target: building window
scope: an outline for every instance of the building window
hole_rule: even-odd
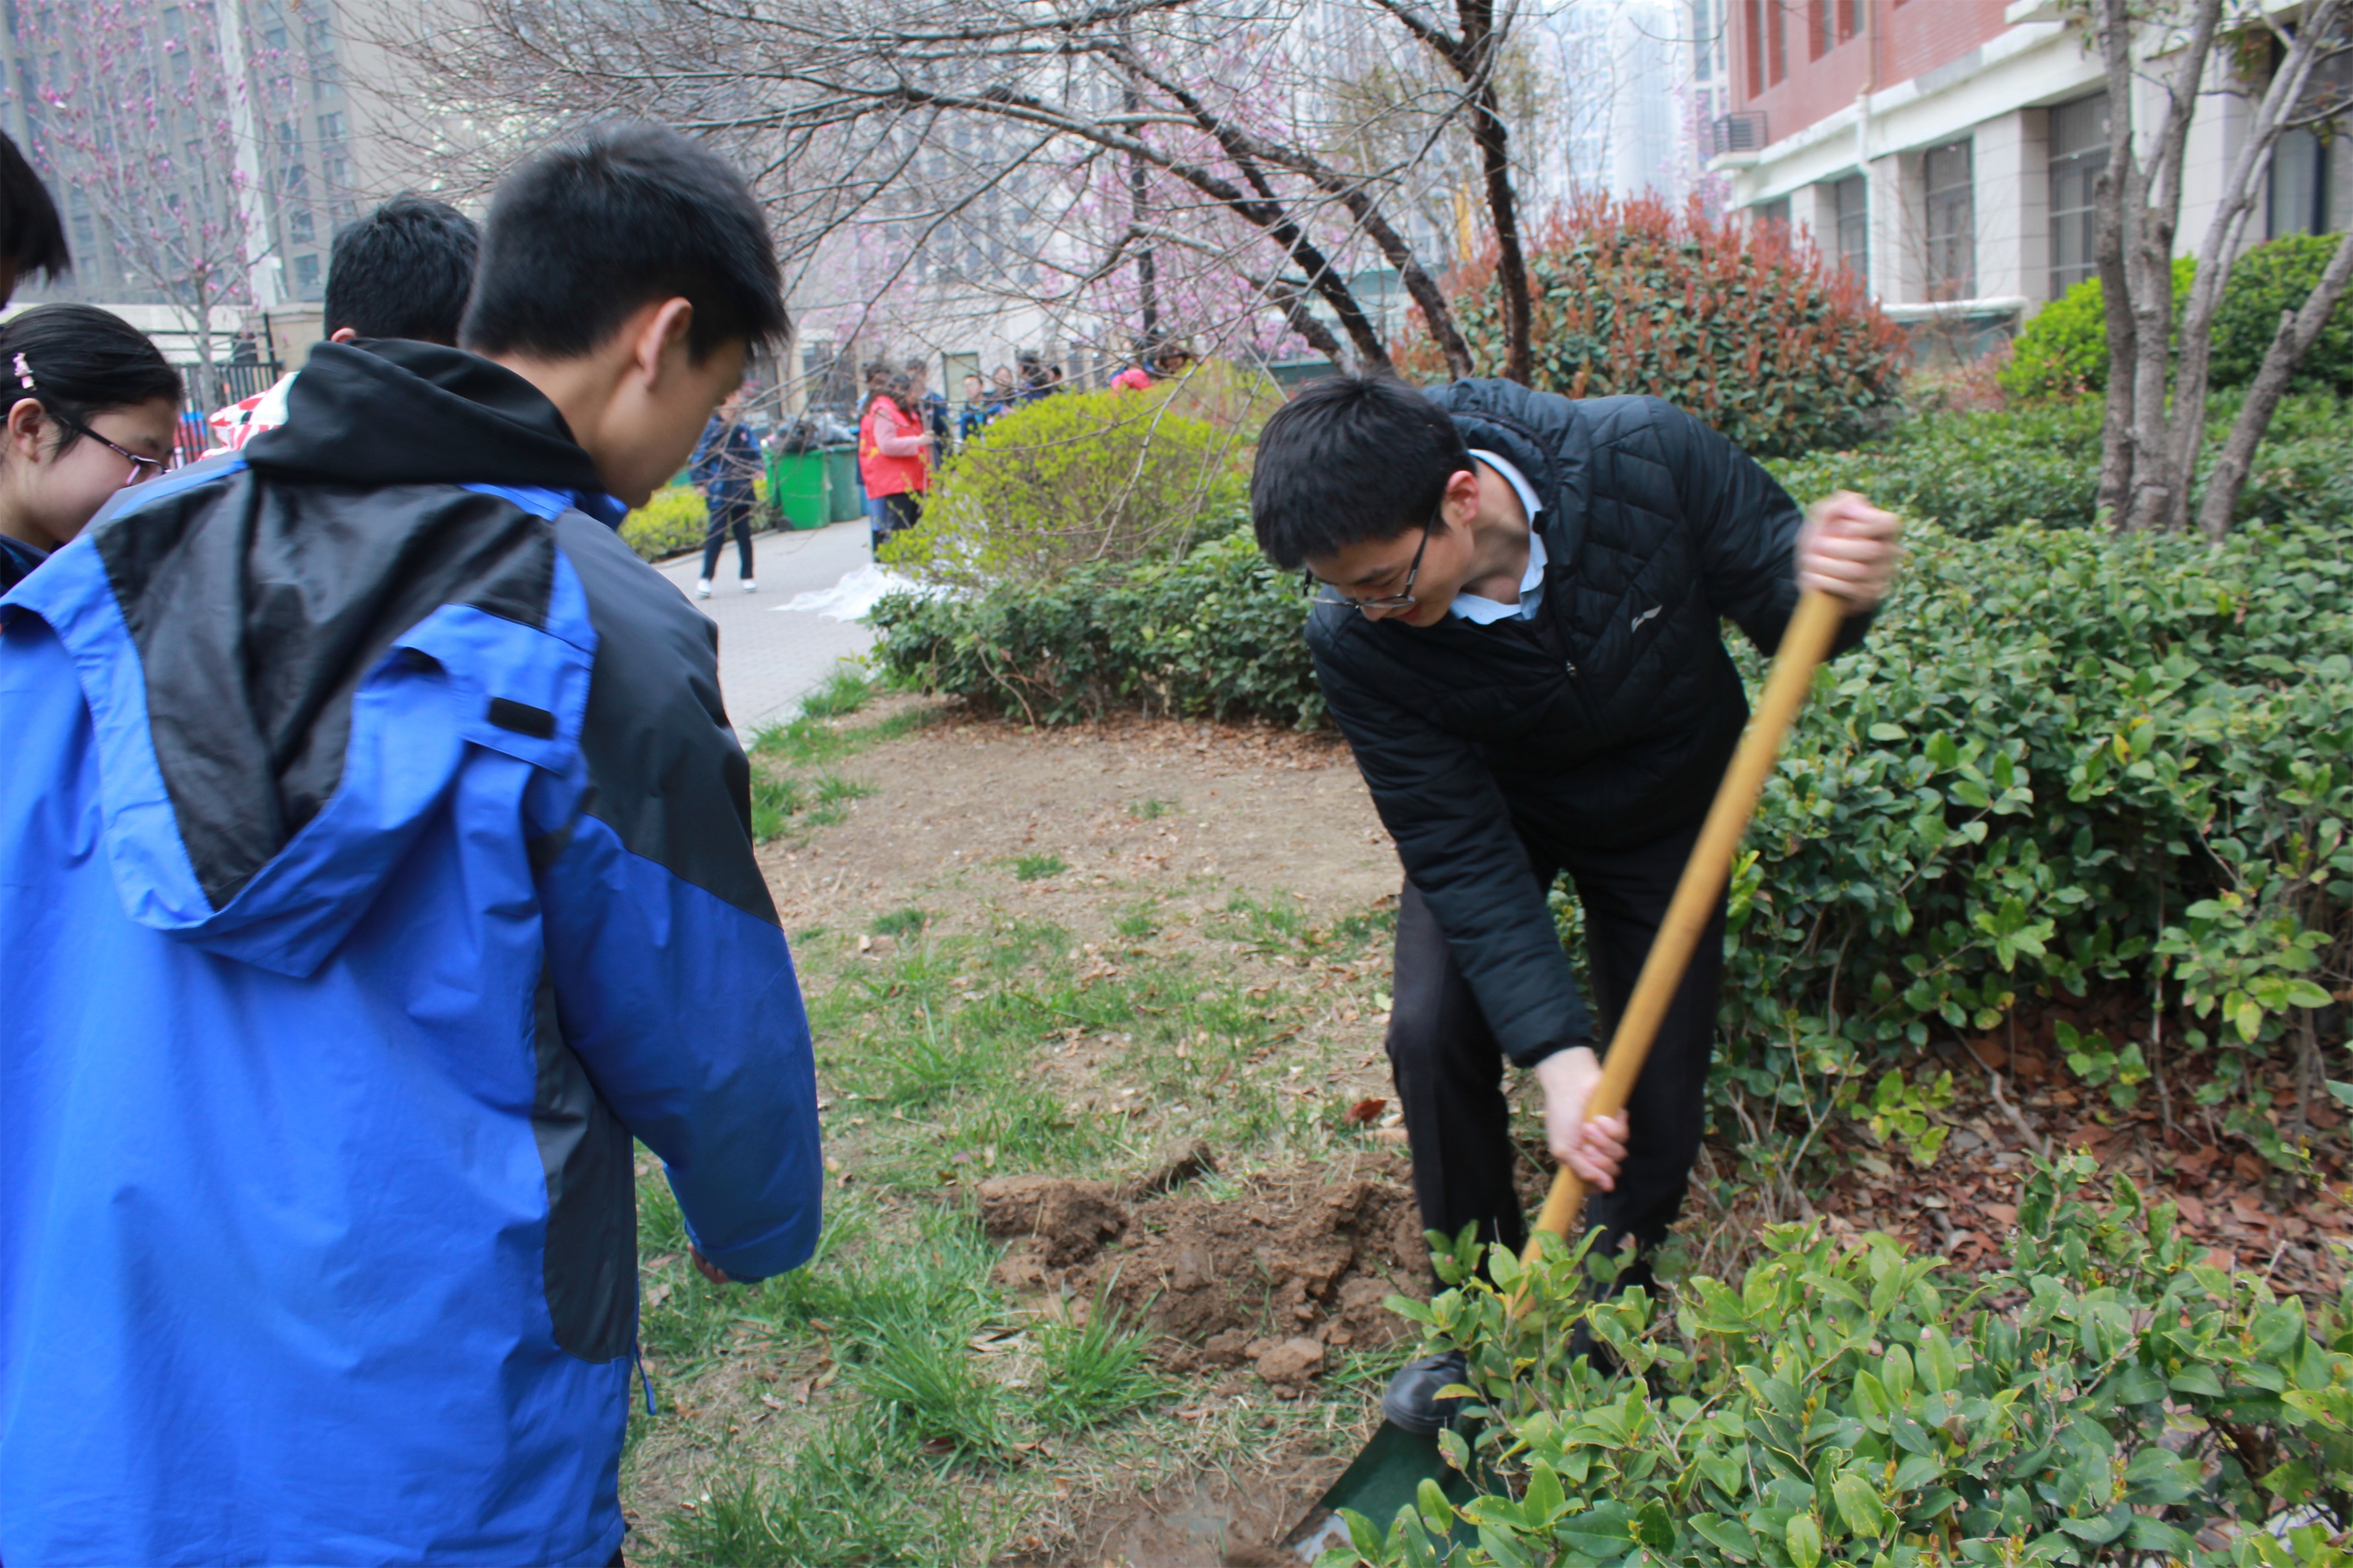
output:
[[[1974,298],[1976,285],[1973,184],[1973,142],[1967,139],[1928,150],[1924,157],[1926,268],[1927,298],[1932,300],[1956,300]]]
[[[1771,84],[1778,85],[1786,79],[1788,68],[1787,6],[1790,0],[1765,0],[1767,11],[1768,72]]]
[[[1836,228],[1836,247],[1840,260],[1859,282],[1868,287],[1870,281],[1869,260],[1868,186],[1866,175],[1859,173],[1836,181],[1832,187]]]
[[[299,297],[307,300],[317,298],[320,291],[321,271],[319,257],[314,253],[306,253],[294,258],[293,273]]]
[[[1778,225],[1785,232],[1788,227],[1791,218],[1791,203],[1788,195],[1756,205],[1751,209],[1758,225]]]
[[[1765,37],[1763,8],[1767,0],[1746,0],[1746,50],[1748,96],[1752,99],[1762,95],[1766,85],[1764,77]]]
[[[2095,187],[2108,156],[2107,94],[2104,91],[2051,109],[2048,118],[2051,258],[2050,293],[2055,299],[2078,281],[2096,275],[2097,214]]]
[[[344,115],[340,111],[321,114],[318,118],[319,135],[323,142],[333,142],[341,140],[344,133]]]
[[[315,237],[315,220],[311,209],[306,205],[296,205],[289,214],[289,232],[290,240],[296,243],[311,242]]]
[[[1819,60],[1830,53],[1835,46],[1835,0],[1809,0],[1808,28],[1810,58]]]
[[[2266,189],[2266,232],[2269,238],[2295,233],[2327,233],[2353,226],[2353,149],[2347,149],[2341,139],[2353,114],[2336,121],[2284,132],[2275,146]],[[2353,97],[2353,57],[2341,54],[2315,65],[2299,108],[2306,114],[2347,105]]]

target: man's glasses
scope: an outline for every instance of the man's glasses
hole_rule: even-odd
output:
[[[1424,553],[1436,523],[1442,515],[1442,506],[1426,523],[1421,540],[1409,563],[1403,587],[1398,594],[1364,597],[1352,596],[1334,585],[1308,574],[1305,579],[1308,589],[1316,603],[1347,606],[1368,612],[1379,612],[1409,609],[1419,602],[1414,591]]]
[[[159,476],[166,469],[164,460],[137,454],[106,437],[79,421],[55,410],[45,408],[44,412],[61,425],[82,437],[96,441],[127,461],[130,466],[121,488],[130,488]]]

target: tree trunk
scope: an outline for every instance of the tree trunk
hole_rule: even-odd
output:
[[[1475,82],[1470,132],[1481,155],[1485,193],[1497,241],[1500,313],[1505,342],[1504,378],[1525,385],[1532,377],[1532,291],[1524,251],[1510,165],[1508,133],[1493,79],[1495,43],[1492,0],[1460,0],[1457,12],[1462,26],[1462,55],[1456,63],[1468,82]]]
[[[2303,358],[2317,340],[2331,313],[2353,279],[2353,230],[2344,236],[2307,300],[2294,313],[2283,311],[2281,323],[2211,471],[2197,521],[2206,538],[2218,543],[2226,537],[2253,457],[2275,411]]]
[[[2172,343],[2171,227],[2158,213],[2144,210],[2138,216],[2137,242],[2128,255],[2126,267],[2134,325],[2136,355],[2130,433],[2132,477],[2122,528],[2126,531],[2162,531],[2181,479],[2172,461],[2168,418],[2168,398]]]
[[[2109,88],[2109,154],[2107,166],[2096,184],[2098,273],[2101,279],[2108,362],[2097,511],[2121,530],[2126,518],[2133,482],[2132,411],[2138,355],[2127,264],[2131,215],[2137,209],[2139,194],[2131,105],[2132,74],[2127,0],[2097,0],[2094,26],[2104,55]]]

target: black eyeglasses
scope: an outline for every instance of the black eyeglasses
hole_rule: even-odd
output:
[[[1366,597],[1356,597],[1308,574],[1305,581],[1316,603],[1347,606],[1365,611],[1385,611],[1409,609],[1419,602],[1414,591],[1424,553],[1436,523],[1443,514],[1442,505],[1426,522],[1421,540],[1409,563],[1403,589],[1398,594]]]
[[[81,422],[54,410],[45,408],[44,412],[61,425],[81,436],[96,441],[126,460],[131,466],[120,488],[130,488],[159,476],[166,469],[164,461],[137,454],[111,440]]]

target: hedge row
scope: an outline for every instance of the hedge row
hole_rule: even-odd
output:
[[[2218,553],[2199,541],[2015,528],[1977,541],[1919,524],[1906,576],[1866,645],[1825,674],[1767,795],[1736,876],[1724,1082],[1772,1100],[1849,1102],[1889,1058],[1935,1035],[1994,1027],[2015,998],[2127,979],[2144,994],[2153,981],[2205,1021],[2186,1045],[2212,1054],[2226,1086],[2306,1009],[2329,1002],[2316,977],[2345,984],[2353,877],[2353,530],[2299,526],[2246,529]],[[1119,706],[1314,725],[1322,708],[1299,632],[1304,597],[1235,533],[1171,564],[1076,573],[1048,589],[953,602],[886,601],[881,659],[900,677],[1044,723],[1068,722]],[[2240,1097],[2237,1131],[2283,1163],[2292,1158],[2253,1096]],[[2086,1040],[2085,1057],[2134,1079],[2137,1043]]]

